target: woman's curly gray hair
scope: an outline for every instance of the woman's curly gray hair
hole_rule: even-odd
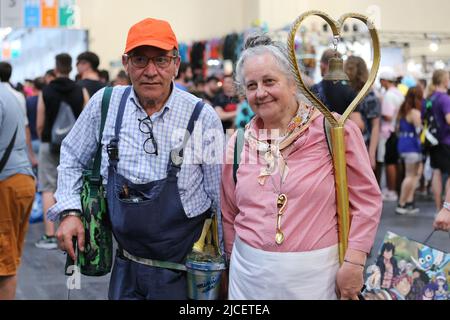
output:
[[[281,71],[285,74],[288,79],[295,81],[294,75],[291,70],[289,59],[286,46],[280,42],[274,41],[266,34],[260,33],[256,33],[247,37],[245,43],[243,52],[241,54],[236,66],[235,80],[238,88],[241,93],[245,93],[245,84],[243,70],[244,64],[249,57],[258,56],[267,53],[271,54],[275,59],[279,66]]]

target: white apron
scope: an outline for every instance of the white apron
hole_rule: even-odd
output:
[[[322,249],[306,252],[290,252],[282,253],[265,251],[251,247],[236,237],[231,256],[229,276],[229,300],[333,300],[337,299],[335,288],[336,275],[339,268],[338,251],[338,245]]]

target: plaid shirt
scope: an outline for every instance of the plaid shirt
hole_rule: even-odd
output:
[[[128,98],[119,137],[119,152],[118,173],[137,185],[166,178],[170,151],[181,144],[187,125],[195,106],[199,99],[192,95],[173,87],[172,92],[168,100],[161,110],[150,117],[153,128],[153,132],[158,148],[158,156],[147,154],[142,147],[149,135],[139,131],[139,120],[148,117],[132,89]],[[179,174],[178,185],[182,204],[188,217],[194,217],[206,211],[211,205],[219,211],[220,206],[219,197],[224,138],[221,121],[211,106],[205,104],[195,127],[194,133],[189,141],[181,170]],[[82,184],[82,171],[89,166],[95,154],[98,141],[101,115],[101,104],[104,88],[92,97],[71,131],[62,144],[60,162],[58,169],[58,186],[55,196],[57,203],[47,211],[49,219],[55,221],[62,211],[72,209],[81,210],[80,196]],[[115,87],[112,95],[102,139],[102,153],[101,172],[103,183],[107,184],[108,172],[108,158],[106,147],[114,136],[115,121],[122,95],[126,87]]]

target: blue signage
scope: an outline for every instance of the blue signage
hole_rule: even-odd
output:
[[[40,27],[40,4],[39,0],[25,0],[24,5],[24,17],[25,27]]]

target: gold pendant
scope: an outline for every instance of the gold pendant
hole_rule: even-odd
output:
[[[279,210],[280,211],[284,210],[285,207],[287,203],[287,196],[284,194],[280,194],[277,199],[277,207]]]
[[[280,245],[284,242],[284,235],[281,230],[278,230],[276,234],[276,235],[275,239],[277,244]]]

